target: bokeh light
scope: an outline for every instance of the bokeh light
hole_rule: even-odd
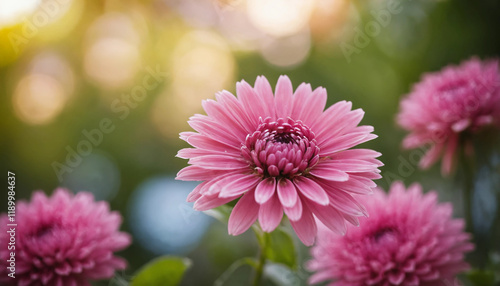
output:
[[[117,89],[131,85],[136,74],[141,65],[141,55],[139,45],[140,41],[140,37],[134,27],[132,20],[127,15],[116,13],[111,13],[103,16],[95,21],[93,25],[89,30],[87,35],[88,47],[84,56],[84,65],[85,71],[89,78],[103,88],[112,89]]]
[[[0,0],[0,28],[18,23],[22,20],[22,18],[27,16],[37,9],[41,1],[42,0],[18,0],[14,1],[8,0]]]
[[[12,100],[15,112],[19,119],[29,124],[34,125],[47,124],[56,118],[70,99],[74,91],[75,82],[73,70],[64,58],[54,52],[47,51],[36,55],[31,62],[25,73],[18,82],[13,94]]]
[[[235,66],[234,58],[225,40],[213,31],[192,31],[180,39],[170,59],[170,84],[160,95],[153,106],[152,119],[156,127],[167,137],[176,138],[181,130],[186,127],[187,118],[200,110],[202,99],[214,98],[216,92],[228,88],[234,80]]]
[[[134,235],[142,247],[156,254],[186,254],[195,247],[207,230],[211,222],[211,218],[201,212],[198,212],[192,209],[192,204],[185,201],[188,194],[196,185],[196,183],[176,181],[172,178],[163,177],[150,179],[139,186],[132,196],[129,214],[129,223]]]
[[[35,56],[30,65],[30,72],[33,73],[49,75],[53,78],[58,80],[62,84],[65,91],[68,95],[72,95],[74,91],[76,83],[73,69],[70,65],[67,60],[57,53],[52,51],[45,51]]]
[[[279,38],[268,38],[262,41],[261,44],[260,51],[263,57],[271,64],[281,67],[290,67],[298,65],[304,61],[308,56],[311,45],[311,40],[308,32],[303,32],[291,36]]]
[[[52,121],[62,110],[68,98],[63,86],[60,82],[49,76],[41,74],[30,74],[23,77],[19,82],[15,90],[13,98],[13,103],[16,114],[19,118],[26,123],[35,125],[42,124],[46,124]]]
[[[353,9],[351,4],[351,0],[314,0],[315,4],[309,21],[309,24],[313,38],[320,40],[327,40],[331,38],[337,38],[344,33],[348,23],[353,21]]]
[[[313,8],[314,1],[292,0],[255,0],[251,1],[247,1],[247,10],[250,19],[254,25],[267,33],[274,36],[287,36],[298,32],[303,29],[305,29]]]

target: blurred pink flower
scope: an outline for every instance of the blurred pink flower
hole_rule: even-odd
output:
[[[254,88],[244,81],[236,85],[238,98],[225,90],[217,94],[216,100],[205,100],[202,105],[209,116],[196,114],[188,123],[198,132],[182,132],[181,138],[196,148],[180,149],[178,157],[188,159],[191,165],[180,171],[176,178],[180,180],[205,181],[194,189],[188,197],[188,201],[195,201],[194,208],[201,211],[214,208],[240,198],[229,217],[228,232],[234,236],[244,232],[258,219],[264,232],[272,232],[279,224],[285,212],[299,238],[307,245],[313,245],[316,233],[315,216],[334,231],[345,234],[346,228],[345,221],[358,225],[357,217],[367,215],[364,209],[350,194],[370,194],[375,185],[372,179],[380,178],[378,167],[383,164],[375,159],[380,153],[366,149],[348,149],[376,137],[371,126],[357,126],[365,113],[360,109],[351,110],[351,102],[340,101],[324,111],[327,99],[326,89],[319,87],[313,91],[309,84],[302,83],[294,93],[290,79],[284,75],[279,78],[274,96],[270,83],[262,76],[257,78]]]
[[[15,279],[8,277],[10,251],[7,246],[10,236],[6,229],[9,222],[6,214],[2,214],[0,221],[2,230],[0,234],[0,244],[5,247],[0,248],[0,281],[2,285],[90,285],[89,280],[113,278],[115,270],[126,268],[126,260],[113,256],[113,252],[123,249],[131,243],[130,235],[118,231],[121,221],[121,216],[116,212],[110,212],[108,202],[94,202],[93,194],[81,192],[73,196],[65,189],[57,189],[50,199],[41,191],[35,192],[30,203],[22,201],[17,204],[15,221],[17,225],[15,236],[15,271]]]
[[[313,259],[308,262],[308,269],[315,272],[310,279],[310,283],[314,284],[322,281],[333,280],[329,285],[342,286],[385,285],[445,285],[445,281],[453,281],[455,275],[470,268],[464,260],[464,253],[472,250],[473,246],[469,241],[470,235],[464,232],[464,221],[460,219],[452,219],[452,205],[449,203],[437,204],[437,193],[432,192],[422,195],[421,185],[415,184],[409,187],[407,191],[401,182],[396,182],[391,187],[388,196],[381,190],[376,190],[374,196],[363,201],[371,218],[362,218],[360,227],[350,227],[346,236],[339,236],[323,227],[319,227],[317,244],[311,251]]]
[[[443,153],[442,174],[449,174],[453,168],[456,152],[459,147],[459,139],[462,133],[474,133],[486,125],[493,125],[500,126],[500,75],[498,71],[498,60],[493,60],[482,62],[475,57],[457,67],[449,66],[438,72],[424,75],[422,81],[414,86],[413,91],[400,102],[400,112],[397,119],[400,126],[411,132],[403,141],[403,146],[410,149],[428,144],[432,146],[420,162],[420,168],[427,168],[437,161]]]

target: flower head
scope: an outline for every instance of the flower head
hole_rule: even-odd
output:
[[[374,185],[372,179],[380,178],[378,167],[382,165],[376,158],[381,154],[372,150],[351,148],[376,137],[371,126],[358,126],[364,114],[362,110],[351,110],[351,102],[340,101],[324,111],[327,98],[326,90],[320,87],[313,91],[310,85],[302,83],[294,93],[289,77],[283,76],[278,81],[274,97],[270,84],[264,77],[258,77],[254,88],[243,81],[237,84],[237,97],[226,91],[216,94],[216,100],[203,101],[203,106],[208,115],[194,115],[188,123],[198,132],[183,132],[180,137],[194,147],[180,150],[177,156],[187,159],[191,165],[180,171],[176,178],[182,180],[205,181],[194,189],[188,197],[188,201],[194,201],[194,208],[202,211],[217,207],[231,201],[239,199],[231,213],[228,228],[230,234],[237,235],[243,233],[258,219],[263,230],[269,232],[277,228],[285,212],[299,237],[307,245],[313,244],[316,231],[315,216],[332,229],[343,234],[346,229],[345,221],[358,224],[357,217],[365,215],[365,210],[350,194],[370,194]]]
[[[459,137],[465,133],[473,133],[488,125],[500,127],[500,75],[498,69],[498,61],[494,60],[482,62],[474,58],[457,67],[453,66],[446,67],[441,71],[424,75],[422,81],[414,86],[413,91],[401,101],[398,122],[402,127],[411,132],[403,141],[403,147],[408,148],[414,148],[428,144],[432,146],[420,162],[421,168],[427,168],[439,159],[443,153],[442,170],[443,174],[449,174],[454,164],[455,154],[459,145]]]
[[[437,195],[434,191],[423,195],[420,185],[416,184],[409,187],[407,191],[402,183],[396,182],[391,187],[388,196],[381,190],[377,190],[372,198],[365,200],[365,206],[371,218],[362,218],[360,228],[351,227],[345,236],[338,236],[324,227],[319,229],[317,245],[312,249],[312,259],[308,264],[309,269],[315,272],[310,279],[311,284],[333,279],[330,285],[341,286],[398,285],[446,285],[439,284],[454,278],[456,274],[467,269],[468,265],[464,260],[464,253],[473,249],[473,245],[469,242],[470,236],[464,232],[464,221],[460,219],[452,219],[452,207],[450,203],[437,204]]]
[[[6,275],[10,273],[8,260],[11,251],[4,247],[0,248],[0,283],[9,285],[13,283],[19,285],[90,285],[89,280],[112,278],[116,269],[125,269],[126,261],[121,258],[113,256],[113,252],[124,248],[130,244],[131,240],[130,235],[118,231],[122,219],[118,213],[109,211],[109,205],[105,202],[95,202],[91,193],[80,192],[74,196],[64,189],[57,189],[52,197],[47,198],[43,192],[35,192],[30,203],[22,201],[17,204],[15,222],[17,226],[15,232],[15,280]],[[3,213],[0,219],[1,226],[0,239],[0,244],[6,247],[11,237],[6,230],[9,221],[7,215]]]

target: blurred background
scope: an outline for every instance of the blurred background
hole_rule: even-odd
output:
[[[329,94],[328,105],[344,99],[367,112],[362,123],[373,125],[379,138],[363,145],[383,153],[381,160],[385,163],[379,185],[385,189],[392,180],[401,179],[407,184],[420,180],[425,189],[439,190],[441,200],[455,201],[457,215],[461,214],[460,204],[450,191],[451,185],[442,180],[437,166],[427,171],[417,170],[416,164],[423,152],[401,151],[400,144],[405,133],[394,122],[400,97],[408,92],[423,72],[438,70],[449,64],[457,64],[475,55],[485,59],[500,55],[500,2],[495,0],[392,1],[380,0],[147,0],[143,1],[25,0],[0,0],[0,148],[2,169],[16,172],[17,199],[28,199],[32,191],[41,189],[49,193],[59,185],[75,191],[91,191],[97,199],[109,201],[112,209],[120,211],[124,218],[123,230],[132,233],[135,243],[120,254],[129,261],[130,268],[118,275],[114,282],[129,278],[144,263],[164,253],[190,257],[195,262],[183,280],[183,285],[211,285],[234,260],[256,254],[257,244],[251,232],[237,237],[228,237],[226,226],[193,209],[184,199],[197,183],[174,181],[175,173],[186,165],[186,161],[174,157],[178,149],[188,146],[178,138],[178,132],[190,130],[186,120],[195,113],[202,113],[201,99],[214,98],[214,92],[225,89],[234,92],[236,81],[243,79],[252,84],[258,75],[265,75],[274,86],[280,74],[288,74],[296,88],[302,81],[325,87]],[[228,284],[243,285],[251,270],[241,268]],[[303,284],[309,275],[301,268],[294,284]],[[308,259],[307,249],[298,242],[301,263]],[[6,209],[6,196],[1,196],[1,211]]]

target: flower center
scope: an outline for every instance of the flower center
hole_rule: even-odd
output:
[[[307,173],[309,169],[318,163],[319,159],[319,148],[316,144],[315,135],[307,126],[300,121],[295,121],[290,118],[285,119],[281,118],[273,122],[269,117],[264,120],[261,119],[260,124],[257,129],[253,134],[247,136],[245,143],[241,148],[242,155],[249,163],[253,171],[262,176],[267,177],[286,177],[290,178]]]
[[[41,238],[46,236],[52,233],[54,226],[52,225],[43,225],[43,226],[36,230],[36,232],[32,235],[37,238]]]
[[[371,236],[375,242],[375,243],[379,244],[394,243],[395,240],[397,240],[398,234],[398,232],[396,228],[392,227],[384,227],[380,229],[379,229],[372,234]]]

